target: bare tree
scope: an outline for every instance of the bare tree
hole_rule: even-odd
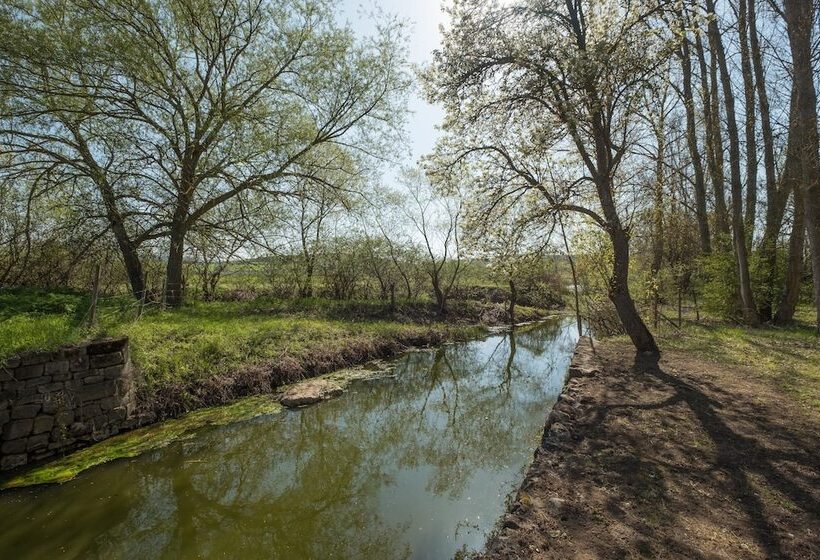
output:
[[[438,195],[419,169],[406,170],[402,181],[405,188],[409,203],[404,211],[415,230],[421,238],[427,257],[426,271],[430,279],[438,313],[444,316],[447,312],[447,303],[462,267],[462,256],[460,248],[462,202],[461,197]]]

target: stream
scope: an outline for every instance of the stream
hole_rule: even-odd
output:
[[[447,559],[462,551],[479,551],[504,510],[506,499],[522,480],[540,438],[546,416],[562,387],[577,337],[573,320],[554,320],[464,343],[448,344],[434,350],[409,352],[391,361],[391,376],[353,383],[343,396],[320,404],[199,431],[196,436],[136,457],[99,466],[64,484],[0,492],[0,557],[18,560],[67,558],[140,559],[233,558],[250,559]]]

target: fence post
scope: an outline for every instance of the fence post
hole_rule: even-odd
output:
[[[89,326],[92,327],[96,324],[97,313],[97,309],[99,294],[101,270],[101,264],[95,264],[93,280],[92,294],[90,314],[89,322]]]
[[[146,271],[143,276],[143,288],[140,301],[138,306],[137,313],[137,320],[142,316],[146,302],[148,288],[147,290],[148,280],[148,274]]]
[[[161,303],[160,309],[165,310],[166,306],[166,300],[167,282],[167,278],[163,278],[162,288]]]

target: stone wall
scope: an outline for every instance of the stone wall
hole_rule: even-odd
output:
[[[67,347],[51,352],[28,353],[11,359],[0,365],[0,470],[8,470],[60,454],[106,438],[132,426],[136,402],[135,385],[128,355],[128,338],[97,341],[82,345]]]

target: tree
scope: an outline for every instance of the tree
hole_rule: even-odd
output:
[[[478,0],[458,0],[449,11],[453,25],[444,32],[443,49],[436,53],[426,79],[430,99],[446,104],[448,134],[437,153],[443,170],[453,161],[466,160],[481,168],[480,177],[499,199],[530,188],[541,192],[549,210],[580,212],[609,236],[614,256],[608,286],[609,296],[625,329],[638,351],[658,352],[656,342],[639,315],[629,289],[629,230],[620,214],[619,172],[629,151],[636,118],[637,102],[647,85],[647,78],[668,55],[668,44],[647,30],[646,23],[657,13],[658,5],[612,0],[545,1],[509,6],[488,5]],[[576,178],[567,189],[556,188],[544,173],[544,163],[560,151],[571,151],[579,163]],[[590,193],[599,207],[590,206]]]
[[[419,168],[405,170],[402,181],[407,197],[407,202],[403,207],[406,216],[421,239],[426,253],[426,271],[430,279],[438,313],[444,316],[447,312],[447,305],[450,295],[462,269],[462,254],[460,246],[461,230],[462,198],[458,196],[448,196],[436,193]]]
[[[211,212],[234,198],[251,195],[273,200],[287,192],[287,177],[310,176],[336,162],[336,151],[323,149],[333,145],[351,153],[345,173],[356,174],[358,158],[380,153],[401,120],[408,83],[399,24],[394,21],[383,22],[374,38],[358,42],[350,29],[337,26],[329,1],[319,0],[296,1],[241,0],[45,0],[29,7],[6,3],[0,14],[0,98],[7,99],[0,114],[0,134],[14,157],[8,169],[32,171],[59,168],[76,181],[90,186],[120,249],[134,296],[140,297],[144,289],[139,251],[147,242],[159,242],[167,252],[167,302],[179,305],[186,235]]]
[[[816,330],[820,334],[820,140],[818,136],[817,97],[815,88],[812,61],[812,34],[814,27],[814,7],[812,2],[805,0],[783,0],[782,16],[786,23],[791,51],[793,71],[795,114],[796,120],[791,130],[795,137],[800,173],[800,187],[804,209],[806,231],[809,241],[814,282],[814,297],[816,309]]]
[[[510,324],[515,324],[515,308],[518,301],[519,291],[522,287],[528,287],[536,283],[545,254],[546,249],[551,240],[551,233],[555,228],[555,222],[548,224],[537,214],[528,213],[525,204],[519,204],[509,207],[491,204],[485,205],[477,201],[475,205],[467,209],[465,224],[465,243],[473,257],[487,261],[494,278],[508,284],[510,294],[507,313]],[[546,227],[550,228],[550,235],[538,235]],[[552,215],[546,218],[551,222]]]
[[[730,73],[722,37],[718,25],[718,21],[714,0],[706,0],[707,14],[709,18],[708,31],[713,58],[717,58],[723,96],[729,142],[729,150],[732,236],[736,261],[743,318],[746,323],[753,326],[759,324],[759,317],[752,289],[749,267],[748,249],[743,210],[743,188],[741,174],[740,142],[736,118],[735,101]]]

